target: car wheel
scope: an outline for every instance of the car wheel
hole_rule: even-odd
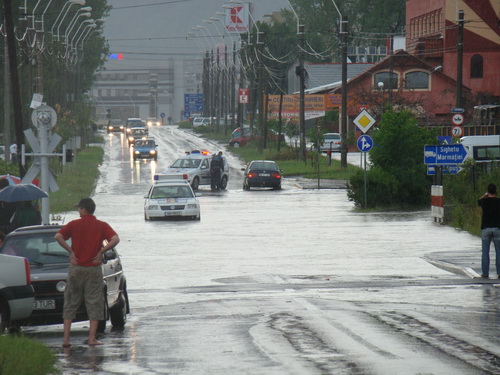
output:
[[[199,178],[197,175],[193,180],[191,184],[191,185],[193,189],[194,190],[198,190],[199,186]]]
[[[243,185],[243,190],[247,190],[246,191],[250,190],[250,189],[249,185],[245,182]]]
[[[239,142],[233,142],[232,145],[232,147],[238,148],[242,146],[241,145]]]
[[[110,320],[113,328],[118,329],[123,329],[126,323],[127,308],[125,296],[121,293],[115,306],[112,307],[109,312],[110,316]]]
[[[273,188],[275,190],[281,190],[281,184],[278,185]]]
[[[104,306],[104,320],[99,320],[97,329],[97,333],[104,333],[106,328],[106,325],[108,317],[108,306],[106,298],[105,296]],[[105,292],[104,290],[104,294],[106,297],[107,293],[106,290]]]
[[[144,214],[144,220],[147,221],[149,220],[145,212]]]
[[[221,186],[220,186],[222,190],[225,190],[227,186],[228,181],[228,177],[227,176],[223,176],[221,180]]]

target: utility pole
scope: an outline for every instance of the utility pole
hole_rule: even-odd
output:
[[[463,54],[463,44],[464,22],[464,11],[459,9],[458,14],[458,26],[457,49],[457,68],[456,91],[456,108],[463,108],[462,97],[462,78],[463,72],[462,74]]]
[[[341,153],[341,168],[347,168],[347,45],[348,25],[347,16],[342,15],[341,24],[341,37],[342,59],[342,82],[341,87],[342,87],[341,110],[341,132],[342,136]]]
[[[306,161],[305,138],[305,80],[304,57],[304,25],[298,25],[299,33],[298,31],[299,43],[299,65],[297,71],[299,78],[300,83],[299,106],[299,114],[300,136],[300,155],[301,159],[305,162]]]
[[[258,126],[260,135],[259,148],[259,152],[262,153],[264,144],[264,133],[263,135],[264,127],[264,98],[264,75],[263,52],[264,44],[261,37],[257,39],[259,40],[257,45],[258,55],[257,53],[259,63],[258,64],[258,111],[259,109]]]
[[[235,93],[236,87],[236,81],[235,83],[236,77],[235,78],[236,72],[236,42],[233,42],[233,63],[231,68],[230,69],[231,78],[230,81],[230,90],[231,94],[230,105],[230,113],[232,114],[231,123],[231,130],[235,129],[236,106],[235,104],[236,102],[236,91]]]
[[[10,90],[9,59],[4,57],[4,130],[5,158],[6,162],[11,160],[10,148],[11,142],[10,130],[11,130],[10,124],[11,118],[11,99]],[[6,40],[5,40],[4,56],[7,57],[8,55],[8,50]]]
[[[203,62],[203,67],[202,84],[204,97],[203,116],[206,117],[210,117],[210,96],[211,98],[210,91],[210,60],[209,53],[207,50]]]
[[[22,107],[17,66],[16,47],[14,35],[14,29],[11,0],[4,0],[4,13],[6,30],[6,35],[8,50],[8,56],[10,73],[11,89],[13,103],[15,130],[16,128],[16,142],[18,150],[18,156],[21,149],[21,145],[24,144],[23,122],[22,111]],[[20,157],[18,157],[18,162],[20,174],[20,177],[24,177],[26,172]],[[7,96],[9,93],[5,93]]]

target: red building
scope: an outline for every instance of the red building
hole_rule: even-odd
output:
[[[457,53],[459,29],[457,20],[459,10],[464,12],[462,83],[471,89],[472,95],[468,102],[469,105],[499,102],[500,94],[500,1],[496,0],[407,0],[406,7],[407,51],[434,66],[441,66],[443,73],[457,80]]]
[[[445,124],[450,123],[451,109],[455,107],[455,101],[456,81],[423,60],[403,50],[398,50],[370,68],[363,73],[348,81],[348,94],[349,98],[348,115],[351,119],[356,117],[362,107],[367,108],[375,116],[380,115],[386,105],[390,104],[395,108],[405,108],[413,111],[421,123],[430,125]],[[463,87],[464,96],[470,96],[470,91],[467,87]],[[337,87],[332,93],[341,94],[341,87]]]

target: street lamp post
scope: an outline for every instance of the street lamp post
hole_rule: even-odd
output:
[[[79,18],[83,16],[84,17],[91,17],[91,13],[89,12],[93,9],[90,7],[83,7],[85,8],[80,8],[75,14],[75,15],[72,20],[69,24],[64,35],[64,42],[63,42],[67,47],[68,43],[68,39],[70,34]],[[79,12],[84,11],[84,14]]]
[[[133,108],[133,117],[137,117],[136,114],[136,109],[135,102],[134,102],[129,94],[124,94],[127,96],[128,96],[132,104]]]
[[[347,166],[347,34],[348,30],[347,29],[348,25],[347,16],[343,16],[334,0],[331,0],[337,12],[341,18],[340,30],[341,42],[342,68],[341,78],[342,80],[341,88],[342,92],[341,107],[341,132],[342,136],[341,153],[341,167],[345,169]]]

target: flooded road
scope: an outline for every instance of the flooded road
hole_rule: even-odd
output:
[[[499,293],[495,285],[484,286],[434,267],[423,259],[429,252],[476,248],[480,258],[480,240],[468,234],[433,223],[429,212],[356,213],[344,189],[303,189],[296,179],[284,179],[282,191],[262,190],[242,191],[243,163],[222,146],[208,142],[173,126],[151,129],[159,147],[158,161],[133,161],[125,138],[119,134],[106,135],[105,158],[93,198],[97,203],[96,217],[110,223],[122,238],[119,248],[127,280],[131,311],[125,332],[108,332],[102,337],[103,347],[90,348],[84,345],[87,324],[74,324],[73,348],[62,351],[62,326],[28,328],[26,333],[47,343],[58,354],[64,374],[381,374],[500,374]],[[231,170],[227,192],[211,192],[207,186],[200,189],[201,221],[144,221],[144,197],[152,183],[153,175],[168,167],[176,158],[193,149],[222,150],[228,157]],[[75,212],[63,216],[65,223],[77,217]]]

